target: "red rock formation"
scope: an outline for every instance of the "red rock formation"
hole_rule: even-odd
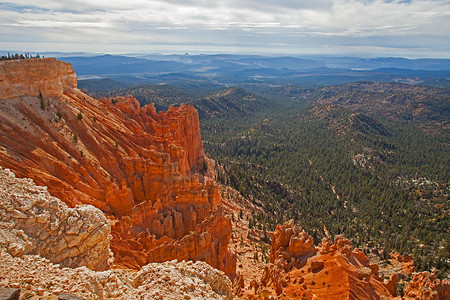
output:
[[[39,92],[44,97],[58,97],[62,96],[64,87],[76,88],[77,84],[76,75],[71,65],[57,60],[54,58],[48,58],[42,59],[35,58],[31,59],[4,61],[0,62],[0,99],[6,99],[26,95],[39,96]]]
[[[409,274],[413,273],[415,269],[413,256],[412,257],[408,255],[401,255],[400,253],[396,252],[391,252],[390,254],[391,260],[397,261],[402,267],[402,273],[405,274]]]
[[[197,111],[191,106],[170,107],[166,113],[157,113],[153,105],[140,106],[137,100],[130,96],[107,100],[93,99],[76,88],[76,78],[70,65],[51,59],[30,59],[26,60],[0,62],[0,82],[2,90],[0,104],[0,165],[11,169],[19,176],[33,178],[37,184],[48,186],[49,192],[72,206],[83,203],[95,205],[108,215],[111,221],[113,238],[111,246],[116,258],[116,263],[136,268],[150,262],[158,262],[174,259],[203,260],[231,275],[235,275],[235,257],[227,251],[231,233],[231,223],[224,215],[217,186],[212,182],[200,181],[193,170],[201,165],[204,155],[201,139]],[[40,92],[43,98],[37,97]]]
[[[273,234],[271,247],[270,262],[281,268],[287,272],[294,267],[299,268],[306,264],[306,259],[316,253],[316,251],[313,238],[303,231],[298,227],[294,225],[294,221],[292,220],[282,225],[278,225]]]
[[[448,278],[442,281],[438,279],[432,274],[428,272],[419,272],[421,273],[416,273],[404,291],[404,295],[406,299],[441,300],[450,299],[450,281]]]
[[[369,264],[369,260],[363,252],[352,248],[351,242],[341,236],[337,236],[333,244],[325,238],[317,247],[314,246],[312,237],[296,226],[292,220],[282,225],[278,225],[273,235],[271,254],[271,264],[266,267],[259,288],[253,297],[257,299],[262,299],[268,295],[277,295],[278,299],[379,299],[383,297],[390,298],[395,296],[396,277],[384,284],[378,276],[377,268]]]

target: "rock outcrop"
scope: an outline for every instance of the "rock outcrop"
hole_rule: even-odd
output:
[[[0,100],[27,95],[47,97],[59,97],[63,95],[64,87],[76,88],[77,84],[76,75],[71,65],[55,59],[56,58],[33,58],[31,59],[4,61],[0,61]]]
[[[264,299],[272,295],[280,299],[370,299],[391,298],[395,296],[395,290],[396,284],[394,277],[384,283],[378,276],[377,266],[369,264],[369,260],[363,252],[352,248],[350,241],[340,236],[336,237],[333,244],[325,238],[320,245],[314,246],[313,238],[303,231],[291,221],[282,225],[278,225],[273,235],[271,254],[271,264],[267,265],[260,282],[256,283],[256,287],[253,295],[248,295],[249,298]]]
[[[100,100],[89,97],[76,88],[76,78],[70,65],[51,59],[31,59],[27,60],[1,62],[0,74],[2,93],[0,105],[0,165],[14,171],[18,177],[31,177],[37,184],[47,186],[50,194],[61,199],[71,207],[82,204],[90,204],[102,210],[108,217],[112,225],[112,238],[111,245],[117,264],[137,268],[151,262],[160,262],[173,259],[202,260],[232,276],[235,274],[235,256],[229,253],[228,246],[231,235],[231,222],[224,214],[218,189],[214,182],[197,176],[195,170],[201,168],[204,156],[197,111],[191,106],[169,107],[168,111],[157,113],[153,105],[140,106],[137,100],[130,96]]]
[[[76,267],[85,266],[93,270],[106,270],[112,263],[113,259],[109,244],[111,227],[103,213],[98,209],[90,205],[86,205],[70,208],[59,199],[51,196],[45,187],[35,186],[31,179],[21,179],[15,178],[14,174],[8,170],[3,170],[0,166],[0,246],[7,251],[10,255],[19,257],[26,254],[37,254],[65,267]]]
[[[294,267],[299,268],[305,265],[308,258],[316,254],[316,250],[313,238],[294,224],[293,220],[290,221],[282,225],[278,225],[272,236],[272,240],[270,258],[270,262],[281,268],[287,272]]]
[[[171,261],[159,264],[150,264],[143,267],[141,271],[112,269],[100,272],[90,270],[86,267],[72,268],[62,268],[37,255],[24,255],[20,257],[14,257],[7,253],[4,248],[0,246],[0,292],[5,287],[20,289],[20,299],[139,299],[232,299],[231,281],[224,273],[213,268],[203,262],[183,262]],[[71,294],[71,298],[61,296]]]
[[[232,287],[231,282],[224,273],[214,269],[204,262],[199,262],[193,263],[189,261],[178,262],[175,260],[159,264],[152,263],[145,266],[137,273],[132,282],[133,287],[137,288],[144,287],[148,290],[147,287],[151,286],[151,292],[147,291],[145,296],[151,299],[188,299],[192,298],[199,299],[233,299]]]
[[[434,275],[428,272],[421,272],[414,274],[414,276],[407,286],[404,292],[404,295],[406,299],[440,300],[449,299],[450,297],[450,279],[441,280],[436,278]]]
[[[411,256],[404,254],[403,255],[397,252],[392,252],[390,253],[391,261],[393,260],[396,262],[401,265],[401,273],[406,274],[410,274],[414,272],[415,270],[414,262],[414,258]]]

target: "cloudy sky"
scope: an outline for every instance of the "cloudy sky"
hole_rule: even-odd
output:
[[[99,0],[16,0],[14,2],[0,1],[0,50],[47,51],[117,53],[242,53],[269,54],[321,54],[375,56],[434,57],[450,58],[450,1],[437,0],[278,0]]]

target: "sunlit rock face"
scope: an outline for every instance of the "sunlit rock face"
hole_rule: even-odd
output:
[[[76,75],[71,65],[55,59],[55,58],[35,58],[28,59],[5,61],[0,62],[0,99],[7,99],[27,95],[49,97],[58,97],[62,96],[64,87],[77,88],[77,82]]]
[[[167,112],[157,113],[153,105],[140,106],[138,101],[130,96],[111,99],[95,99],[77,89],[76,76],[71,65],[52,59],[36,59],[0,62],[0,165],[11,169],[20,177],[31,177],[37,184],[47,186],[50,193],[73,207],[78,204],[90,204],[102,210],[110,220],[113,238],[111,244],[116,263],[129,267],[137,268],[147,263],[178,259],[202,260],[230,275],[235,274],[235,256],[228,252],[228,245],[231,235],[231,222],[225,217],[216,183],[196,174],[204,159],[197,110],[191,106],[170,107]]]
[[[353,248],[350,241],[340,236],[336,237],[333,244],[325,238],[319,245],[315,246],[313,238],[296,225],[292,220],[282,225],[278,225],[273,234],[270,262],[266,267],[260,282],[254,284],[254,297],[261,299],[271,294],[281,299],[377,299],[384,298],[388,299],[394,297],[397,283],[396,276],[385,282],[378,276],[378,266],[369,264],[369,260],[363,252]]]
[[[426,300],[437,299],[442,300],[450,298],[450,279],[448,278],[441,280],[435,277],[435,275],[429,272],[418,272],[420,273],[415,273],[412,279],[409,283],[405,289],[404,294],[407,299],[422,299]]]

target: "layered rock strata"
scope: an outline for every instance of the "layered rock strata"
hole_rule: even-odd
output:
[[[2,86],[15,88],[2,90],[0,105],[0,165],[12,169],[19,177],[31,177],[37,184],[48,186],[49,193],[64,201],[71,207],[81,204],[90,204],[102,210],[111,221],[113,238],[111,244],[117,263],[128,267],[137,268],[151,262],[158,262],[175,259],[202,260],[232,276],[235,272],[235,256],[228,252],[228,245],[231,235],[231,222],[224,214],[218,189],[214,182],[199,178],[193,171],[201,166],[204,155],[197,111],[191,106],[169,107],[168,111],[157,113],[153,105],[140,106],[137,100],[130,96],[111,99],[93,99],[76,88],[76,78],[70,65],[51,59],[32,59],[28,60],[0,62],[0,76]],[[41,75],[32,77],[29,73]]]
[[[64,87],[68,87],[77,88],[77,82],[76,75],[71,65],[55,59],[56,58],[48,58],[44,59],[34,58],[33,59],[15,60],[0,62],[0,100],[26,95],[48,97],[58,97],[62,95]]]

